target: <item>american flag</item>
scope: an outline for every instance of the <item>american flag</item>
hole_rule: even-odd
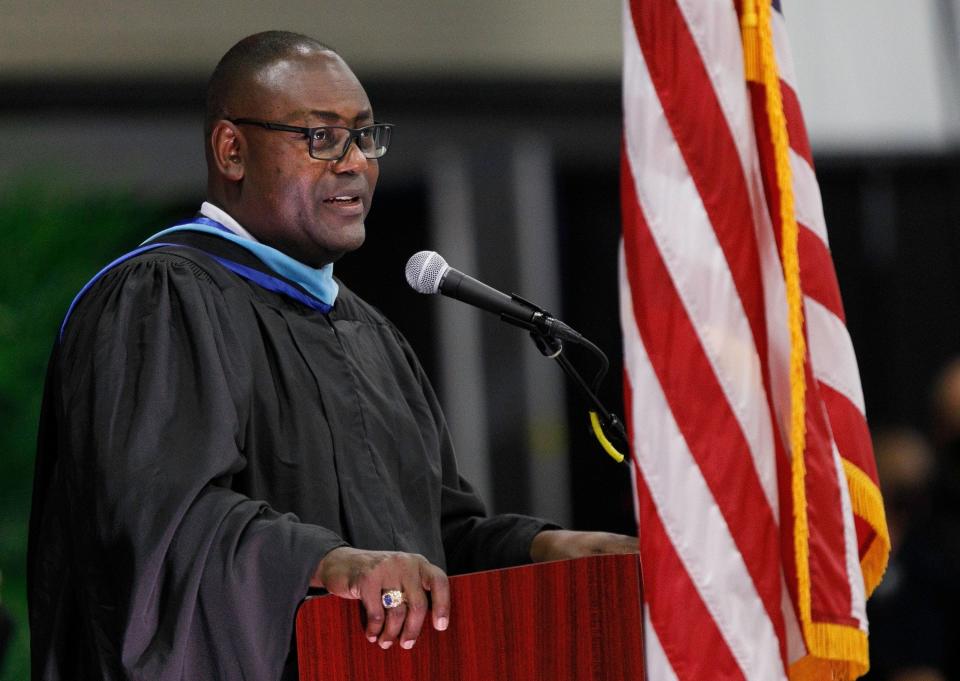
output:
[[[889,544],[855,355],[846,326],[779,2],[756,0],[624,0],[624,134],[621,176],[623,243],[620,271],[627,416],[631,437],[645,599],[647,674],[650,681],[720,679],[853,679],[868,669],[866,600],[885,570]]]

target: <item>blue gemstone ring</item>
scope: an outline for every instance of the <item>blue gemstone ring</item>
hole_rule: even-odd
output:
[[[384,608],[389,609],[396,608],[404,602],[404,595],[402,591],[398,590],[388,590],[383,592],[381,599]]]

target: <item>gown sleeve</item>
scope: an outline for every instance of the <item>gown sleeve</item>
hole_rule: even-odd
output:
[[[322,555],[345,542],[332,531],[308,524],[230,489],[229,480],[246,465],[243,443],[251,383],[241,328],[236,328],[224,292],[191,261],[171,255],[153,254],[132,260],[105,274],[87,293],[67,324],[61,347],[60,403],[65,444],[60,456],[67,490],[66,519],[83,573],[80,598],[101,655],[103,677],[170,681],[189,678],[280,679],[289,650],[296,608],[308,590],[309,579]]]

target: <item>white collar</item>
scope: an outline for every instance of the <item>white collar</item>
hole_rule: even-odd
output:
[[[231,216],[226,211],[207,201],[203,201],[199,212],[204,216],[219,223],[241,237],[255,242],[259,241],[245,229]]]

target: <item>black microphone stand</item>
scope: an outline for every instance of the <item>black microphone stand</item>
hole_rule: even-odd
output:
[[[607,409],[600,400],[596,393],[609,368],[609,360],[600,348],[580,334],[573,331],[561,323],[557,324],[553,317],[544,309],[516,294],[511,294],[511,298],[532,308],[537,311],[532,320],[519,319],[504,314],[500,316],[502,320],[513,325],[528,330],[537,348],[545,357],[556,360],[564,372],[587,398],[598,415],[601,430],[605,433],[609,432],[619,441],[620,451],[629,452],[628,440],[623,423],[618,416]],[[597,358],[601,365],[591,385],[586,381],[573,365],[564,353],[563,339],[577,344],[590,350]],[[537,323],[547,321],[551,323]]]

